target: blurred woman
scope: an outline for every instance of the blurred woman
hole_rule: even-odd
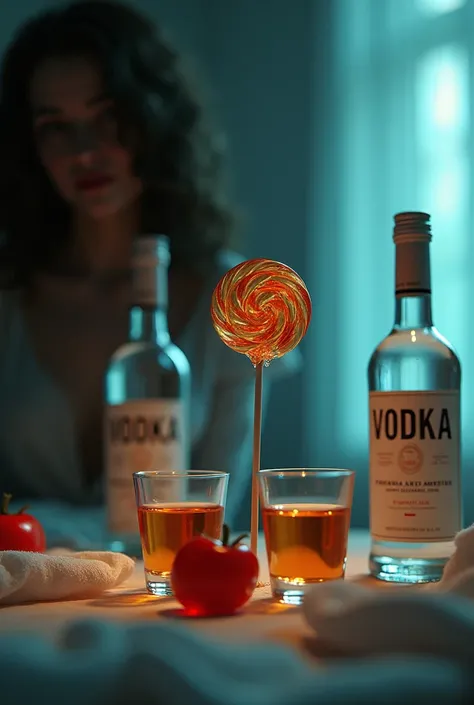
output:
[[[223,346],[212,327],[208,310],[212,291],[220,276],[243,258],[228,249],[233,216],[222,195],[222,148],[217,135],[207,126],[205,111],[186,76],[179,56],[164,40],[156,26],[134,10],[114,2],[91,0],[48,10],[22,27],[5,54],[0,80],[0,231],[3,235],[0,251],[2,287],[0,306],[0,485],[18,498],[56,500],[76,505],[100,504],[103,497],[102,432],[104,372],[112,352],[127,339],[128,329],[130,255],[133,238],[140,232],[164,233],[170,237],[169,322],[171,337],[187,355],[192,371],[192,467],[196,469],[224,469],[231,472],[227,518],[233,522],[249,483],[251,460],[253,369],[248,360]],[[293,355],[271,364],[271,377],[291,370],[299,359]]]

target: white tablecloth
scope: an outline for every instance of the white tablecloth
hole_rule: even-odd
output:
[[[0,655],[1,705],[28,705],[39,698],[41,702],[66,702],[70,705],[118,705],[136,701],[159,705],[187,705],[194,702],[203,705],[316,705],[399,705],[401,699],[406,705],[472,705],[474,694],[472,668],[454,662],[416,655],[386,654],[367,659],[327,658],[336,655],[322,650],[320,641],[304,622],[300,609],[277,604],[270,599],[268,586],[258,589],[253,599],[239,615],[229,618],[180,620],[177,605],[172,598],[153,598],[144,592],[143,566],[139,565],[127,585],[103,595],[100,599],[5,607],[0,610]],[[369,584],[375,589],[390,591],[394,587],[367,577],[368,535],[364,532],[352,531],[350,539],[347,579]],[[191,629],[176,628],[181,622]]]
[[[156,598],[147,594],[144,588],[143,566],[138,562],[134,574],[122,587],[107,592],[100,599],[33,604],[0,608],[0,633],[9,630],[25,633],[55,635],[68,621],[81,617],[108,619],[115,621],[149,621],[162,619],[183,621],[179,611],[179,606],[173,598]],[[276,603],[271,599],[265,551],[262,539],[259,543],[259,553],[261,568],[261,579],[265,586],[256,590],[250,603],[237,616],[215,619],[186,619],[186,625],[211,635],[237,641],[256,640],[290,644],[307,656],[311,656],[307,649],[307,638],[311,633],[299,609]],[[367,576],[367,566],[369,539],[367,532],[354,529],[350,535],[346,578],[353,580],[372,581]],[[378,581],[373,581],[381,589],[387,587]]]

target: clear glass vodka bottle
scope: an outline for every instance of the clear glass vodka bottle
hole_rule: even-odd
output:
[[[185,354],[171,342],[167,323],[169,244],[165,236],[140,236],[135,240],[132,267],[133,278],[129,341],[118,349],[111,358],[105,379],[106,410],[104,446],[105,450],[107,515],[109,548],[140,556],[140,544],[132,475],[136,470],[189,470],[189,442],[188,423],[190,384],[190,367]]]
[[[370,447],[370,515],[371,535],[370,572],[378,578],[390,581],[413,583],[439,580],[445,564],[452,552],[454,535],[462,528],[460,462],[460,392],[461,372],[459,360],[451,345],[435,328],[432,320],[429,246],[431,239],[430,215],[410,212],[395,215],[394,239],[396,250],[395,322],[392,330],[374,351],[368,366]]]

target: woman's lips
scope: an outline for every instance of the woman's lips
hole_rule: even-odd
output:
[[[97,190],[111,184],[113,182],[113,178],[109,176],[100,174],[95,174],[82,177],[76,180],[76,188],[81,191],[92,191]]]

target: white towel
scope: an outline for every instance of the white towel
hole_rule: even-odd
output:
[[[373,589],[346,581],[338,581],[317,585],[306,596],[303,608],[306,619],[315,630],[319,639],[346,653],[373,654],[413,653],[439,656],[474,663],[474,525],[459,533],[455,540],[455,552],[446,565],[440,582],[417,586],[389,586],[385,589]]]
[[[10,605],[28,602],[73,599],[91,598],[122,583],[132,574],[134,567],[134,560],[122,554],[109,552],[83,552],[66,555],[58,555],[13,551],[0,551],[0,605]]]
[[[474,599],[474,524],[466,529],[458,533],[455,539],[455,552],[446,565],[444,569],[442,579],[440,583],[427,586],[444,591],[453,589],[457,592],[461,591],[466,596]]]

